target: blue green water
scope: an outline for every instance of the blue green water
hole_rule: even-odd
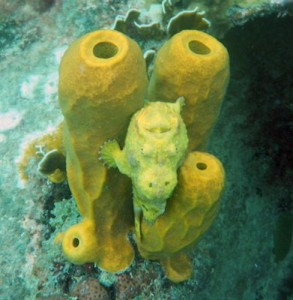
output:
[[[206,18],[212,23],[207,32],[220,39],[230,53],[231,79],[218,121],[212,134],[208,150],[222,161],[227,175],[226,185],[219,215],[211,228],[191,252],[194,273],[188,281],[176,285],[167,279],[158,263],[144,260],[137,254],[135,262],[124,274],[109,274],[92,265],[75,266],[66,261],[60,249],[53,242],[55,234],[78,222],[80,218],[67,184],[54,185],[37,172],[37,161],[31,160],[28,167],[29,180],[25,186],[20,182],[16,163],[22,152],[23,145],[29,140],[56,126],[62,118],[57,99],[59,63],[64,51],[72,41],[90,31],[111,27],[117,15],[125,15],[130,7],[140,9],[144,15],[142,22],[147,22],[150,5],[140,1],[15,1],[0,2],[0,225],[0,299],[68,299],[76,295],[81,299],[81,282],[86,281],[86,290],[94,292],[96,299],[182,299],[218,300],[233,299],[292,299],[293,274],[292,227],[292,198],[293,156],[292,101],[293,69],[292,7],[283,1],[270,6],[240,6],[233,6],[227,1],[207,1],[204,6],[198,1],[199,9],[206,9]],[[137,41],[144,50],[157,49],[168,36],[164,35],[160,39],[138,37]],[[182,11],[193,1],[180,1],[175,5],[175,13]]]

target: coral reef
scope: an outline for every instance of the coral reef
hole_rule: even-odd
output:
[[[156,294],[156,290],[160,284],[159,279],[160,281],[160,276],[158,270],[153,270],[149,268],[147,272],[143,273],[139,271],[139,267],[129,272],[117,275],[117,281],[115,285],[115,295],[117,300],[138,299],[150,299]],[[147,268],[147,266],[144,267]]]
[[[106,290],[99,282],[97,279],[93,278],[89,278],[83,281],[82,281],[75,286],[70,294],[70,296],[75,297],[78,299],[83,300],[109,300],[111,299]]]
[[[151,4],[148,11],[143,13],[136,9],[130,9],[125,16],[118,15],[115,20],[113,27],[113,29],[124,33],[133,38],[140,39],[147,41],[153,39],[158,41],[171,36],[183,30],[189,29],[206,30],[210,24],[208,20],[204,17],[205,15],[204,11],[199,11],[197,7],[193,9],[189,10],[178,11],[172,2],[173,1],[162,1],[162,4]]]
[[[178,282],[188,279],[191,274],[191,267],[186,256],[181,253],[198,239],[210,226],[217,212],[216,205],[223,187],[224,177],[222,167],[210,157],[197,153],[189,154],[179,173],[180,180],[175,195],[171,196],[177,184],[177,170],[182,164],[185,158],[187,148],[193,149],[206,140],[212,125],[215,121],[221,99],[224,95],[229,74],[229,68],[226,50],[214,39],[197,31],[183,31],[173,37],[158,56],[149,91],[150,100],[160,99],[167,101],[167,96],[179,94],[176,103],[156,102],[149,102],[133,116],[127,132],[124,148],[122,152],[116,140],[104,144],[100,156],[109,166],[117,166],[120,172],[130,177],[133,184],[133,209],[130,200],[130,185],[125,176],[121,176],[114,170],[107,170],[97,156],[99,148],[109,139],[116,139],[122,142],[130,115],[142,106],[147,87],[146,67],[142,54],[136,43],[117,31],[101,30],[86,35],[72,44],[65,53],[60,65],[59,88],[59,102],[65,121],[56,129],[56,139],[49,135],[43,137],[42,143],[46,144],[47,150],[37,168],[52,181],[57,183],[67,178],[71,191],[83,218],[82,222],[57,235],[55,241],[62,244],[64,254],[67,259],[76,264],[93,262],[107,272],[118,272],[128,268],[134,257],[134,252],[127,236],[134,224],[139,251],[143,257],[160,260],[165,267],[167,277],[173,281]],[[172,62],[166,53],[171,53],[169,44],[181,55],[187,55],[194,71],[200,66],[201,72],[191,76],[202,75],[196,82],[191,81],[185,72],[179,72],[172,90]],[[23,159],[19,163],[22,174],[36,144],[40,142],[39,138],[28,146]],[[208,128],[199,136],[194,128],[202,130],[194,121],[202,113],[206,113]],[[187,97],[187,115],[184,120],[187,125],[187,131],[180,112],[185,100],[180,93]],[[165,60],[166,72],[162,74],[160,62]],[[176,91],[177,84],[186,88],[186,94],[181,90]],[[162,93],[157,95],[157,84],[162,85]],[[205,56],[211,52],[210,59],[206,60]],[[190,94],[189,89],[198,91]],[[167,90],[171,90],[169,95],[165,95]],[[205,74],[202,65],[207,69]],[[187,79],[189,85],[183,83]],[[183,47],[185,52],[179,51]],[[205,199],[204,206],[201,199]],[[193,224],[194,217],[197,223]]]
[[[190,30],[194,29],[199,30],[205,30],[209,28],[210,24],[206,18],[204,18],[205,13],[203,11],[199,11],[197,6],[194,9],[190,10],[185,10],[179,13],[170,19],[170,20],[167,26],[167,33],[170,37],[183,30]]]
[[[39,4],[53,1],[3,0],[0,5],[0,68],[1,72],[0,89],[0,158],[1,173],[0,178],[0,262],[2,267],[0,277],[0,299],[70,299],[69,293],[76,284],[88,278],[96,278],[108,290],[111,300],[124,295],[126,299],[205,299],[290,299],[293,292],[292,255],[292,191],[292,75],[292,2],[287,0],[251,0],[163,1],[167,14],[163,14],[164,35],[162,39],[145,40],[142,36],[136,38],[143,51],[150,50],[146,53],[149,77],[152,70],[152,57],[165,41],[167,20],[181,11],[191,11],[197,6],[199,11],[205,11],[205,16],[211,22],[207,32],[221,40],[229,52],[231,65],[231,79],[218,121],[209,140],[208,152],[214,154],[222,161],[226,171],[226,187],[221,199],[221,209],[211,228],[198,242],[194,251],[189,252],[194,274],[188,281],[176,285],[166,278],[159,263],[144,259],[137,253],[134,264],[121,274],[103,272],[93,264],[75,265],[64,259],[61,246],[55,246],[53,240],[57,233],[63,232],[82,220],[66,181],[54,185],[47,179],[52,170],[63,165],[61,153],[46,146],[46,138],[31,149],[31,158],[25,168],[26,186],[20,185],[14,162],[32,138],[49,133],[57,137],[53,130],[63,117],[57,102],[58,70],[61,57],[70,43],[85,34],[100,28],[111,28],[116,15],[125,16],[130,9],[139,10],[138,24],[147,24],[162,19],[162,7],[158,0],[136,1],[57,0],[43,11],[36,9]],[[120,277],[124,287],[119,287]],[[118,142],[123,147],[123,138]],[[57,165],[53,157],[57,154]],[[174,10],[168,8],[171,2]],[[131,234],[130,241],[134,242]]]

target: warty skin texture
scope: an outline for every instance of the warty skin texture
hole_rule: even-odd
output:
[[[121,150],[117,142],[113,141],[104,145],[101,156],[111,167],[118,167],[120,172],[130,177],[133,185],[133,201],[136,221],[142,218],[151,223],[164,213],[167,202],[177,184],[177,170],[184,160],[187,148],[188,142],[187,134],[185,126],[180,115],[181,108],[184,104],[184,99],[180,98],[174,103],[152,102],[146,104],[144,108],[140,110],[133,116],[129,125],[123,150]]]

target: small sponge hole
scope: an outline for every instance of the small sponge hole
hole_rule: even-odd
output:
[[[200,162],[196,164],[196,167],[200,170],[206,170],[207,169],[207,165],[204,163]]]
[[[73,247],[76,248],[79,246],[80,242],[78,238],[74,238],[72,242]]]
[[[211,51],[208,47],[201,42],[196,40],[194,40],[189,42],[189,48],[193,53],[201,55],[206,55],[210,53]]]
[[[93,49],[93,54],[98,58],[104,59],[108,59],[113,57],[116,55],[118,51],[118,47],[115,45],[109,42],[102,42],[97,44],[96,44]]]

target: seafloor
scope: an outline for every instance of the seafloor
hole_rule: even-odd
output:
[[[78,221],[79,216],[66,183],[55,185],[37,173],[37,161],[31,160],[29,170],[30,179],[24,187],[20,181],[16,163],[21,153],[23,144],[35,136],[55,126],[62,118],[57,99],[58,66],[63,52],[72,41],[83,34],[102,28],[111,28],[116,15],[125,15],[130,8],[141,9],[147,21],[150,7],[155,1],[18,0],[10,1],[0,0],[0,225],[0,299],[131,299],[274,300],[293,299],[293,153],[293,33],[292,3],[288,1],[176,1],[175,8],[178,12],[196,4],[207,12],[205,17],[212,23],[207,32],[218,38],[227,48],[230,54],[231,78],[220,116],[211,138],[208,151],[218,157],[225,167],[227,179],[219,215],[211,228],[200,241],[192,253],[194,272],[193,277],[184,283],[176,284],[166,279],[158,263],[143,260],[138,256],[132,267],[123,274],[109,274],[100,270],[93,265],[74,266],[64,259],[59,248],[53,244],[54,235]],[[145,52],[150,47],[157,49],[161,42],[138,36],[137,40]]]

